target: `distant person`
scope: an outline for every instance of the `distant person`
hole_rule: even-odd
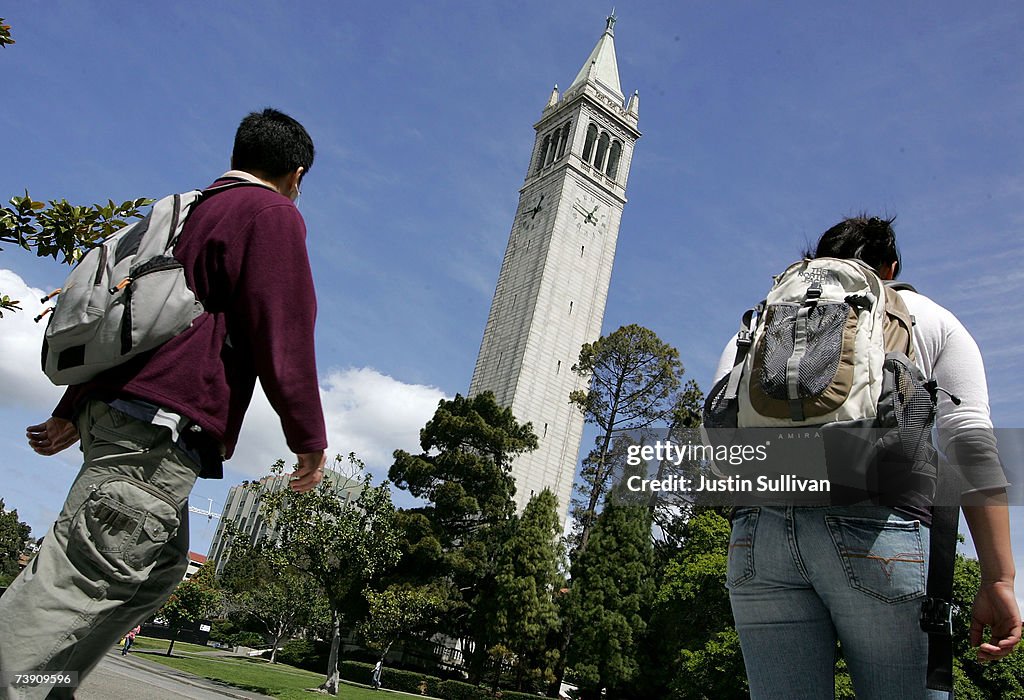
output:
[[[125,635],[123,648],[121,652],[122,656],[127,655],[134,643],[136,637],[141,631],[141,626],[137,625]]]
[[[305,224],[295,204],[300,186],[314,159],[313,142],[299,121],[270,108],[244,117],[235,136],[230,170],[212,184],[248,183],[204,197],[190,215],[173,255],[183,264],[187,282],[206,310],[191,327],[162,346],[69,389],[46,422],[27,428],[28,444],[40,455],[54,455],[80,440],[85,462],[37,557],[0,600],[0,677],[73,671],[87,675],[130,624],[153,614],[181,581],[188,564],[188,497],[196,478],[222,478],[222,460],[232,456],[257,378],[279,417],[288,444],[299,460],[290,485],[297,492],[309,491],[322,480],[327,445],[314,352],[315,294],[305,240]],[[9,689],[11,698],[45,697],[48,687]],[[55,688],[52,697],[73,697],[73,688]]]
[[[379,690],[381,686],[381,682],[383,659],[379,659],[373,669],[372,674],[372,685],[375,690]]]
[[[928,564],[931,509],[908,502],[874,506],[826,506],[738,507],[733,514],[732,550],[745,554],[730,556],[728,576],[731,602],[753,700],[833,698],[836,640],[838,639],[859,700],[908,700],[947,697],[948,693],[926,689],[929,638],[920,625]],[[940,393],[936,426],[943,454],[958,455],[958,465],[977,492],[965,495],[963,510],[979,556],[982,580],[973,606],[970,639],[981,661],[991,661],[1010,654],[1021,638],[1021,618],[1014,592],[1015,567],[1012,555],[1005,480],[994,442],[982,356],[973,338],[953,314],[917,292],[902,290],[897,292],[912,316],[912,334],[917,366],[949,394]],[[901,267],[891,220],[858,217],[844,220],[826,231],[806,257],[859,259],[884,280],[894,280]],[[729,375],[737,353],[734,341],[722,356],[715,381]],[[960,397],[957,406],[948,394]]]

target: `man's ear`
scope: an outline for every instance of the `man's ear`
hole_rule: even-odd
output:
[[[283,193],[294,201],[298,198],[300,191],[300,185],[306,168],[300,166],[286,176],[285,183],[285,187]]]

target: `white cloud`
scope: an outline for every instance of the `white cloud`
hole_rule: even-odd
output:
[[[28,286],[22,278],[10,270],[0,268],[0,292],[20,302],[22,310],[15,312],[5,312],[0,322],[0,394],[5,407],[45,413],[40,418],[47,416],[62,394],[62,389],[51,384],[40,368],[40,353],[45,321],[35,323],[33,319],[46,305],[39,301],[46,292]]]
[[[392,452],[397,449],[419,452],[419,430],[433,414],[445,393],[435,387],[405,383],[371,368],[349,368],[342,370],[332,370],[321,381],[321,396],[328,433],[328,455],[355,453],[380,479],[392,463]],[[291,454],[285,443],[278,419],[261,389],[258,388],[246,417],[235,455],[229,463],[232,469],[251,475],[263,475],[275,460],[281,458],[289,459]]]
[[[355,453],[380,477],[385,474],[392,461],[392,452],[396,449],[418,451],[418,431],[433,414],[444,393],[436,387],[405,383],[371,368],[332,369],[321,381],[321,393],[328,433],[329,455]],[[29,287],[19,275],[0,268],[0,292],[21,301],[22,311],[4,314],[0,322],[0,395],[4,408],[26,412],[25,421],[43,420],[59,399],[63,389],[52,385],[39,368],[39,355],[45,323],[36,324],[32,320],[44,306],[39,300],[45,292]],[[264,475],[275,460],[291,458],[277,417],[261,389],[258,387],[247,415],[236,451],[229,464],[232,469],[247,475]]]

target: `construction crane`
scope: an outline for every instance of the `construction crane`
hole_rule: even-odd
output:
[[[209,503],[208,509],[204,510],[189,504],[188,508],[189,512],[207,516],[208,520],[217,519],[221,519],[221,514],[213,511],[213,503],[212,499],[208,499]]]

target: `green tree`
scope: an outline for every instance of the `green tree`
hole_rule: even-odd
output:
[[[326,678],[321,688],[336,696],[339,680],[340,633],[342,622],[357,625],[365,611],[359,606],[369,583],[395,564],[400,557],[399,538],[390,491],[386,484],[374,487],[367,475],[358,497],[350,502],[334,485],[334,479],[326,477],[316,489],[300,494],[285,489],[274,491],[260,483],[263,517],[271,523],[284,557],[292,566],[312,577],[325,593],[331,613],[331,647]],[[351,453],[348,460],[360,470],[363,464]],[[283,460],[274,465],[273,472],[280,475],[284,469]]]
[[[682,700],[706,698],[745,698],[748,694],[741,654],[725,586],[730,526],[726,519],[711,509],[699,509],[682,525],[681,545],[656,575],[658,585],[646,648],[651,660],[647,691],[652,695]]]
[[[494,571],[498,549],[507,537],[514,510],[515,483],[511,475],[511,460],[517,455],[536,448],[537,440],[530,424],[518,424],[510,409],[499,406],[491,392],[484,392],[468,399],[458,395],[452,400],[441,400],[435,413],[420,432],[421,453],[415,455],[399,450],[388,476],[396,486],[427,502],[424,506],[401,512],[403,561],[393,581],[413,585],[436,584],[443,593],[442,615],[445,633],[461,638],[469,651],[470,680],[480,680],[487,660],[487,618],[476,602],[494,596]]]
[[[226,594],[229,608],[259,622],[272,642],[270,662],[275,664],[278,648],[300,630],[310,625],[324,622],[329,616],[326,600],[319,585],[311,576],[297,569],[288,562],[284,551],[265,538],[252,543],[243,538],[235,538],[232,543],[229,556],[221,575],[221,584]]]
[[[651,491],[648,501],[655,529],[660,535],[655,541],[656,548],[667,546],[670,552],[678,549],[682,542],[681,527],[688,521],[696,503],[691,494],[669,491]],[[700,432],[704,395],[698,384],[691,378],[674,394],[672,408],[668,415],[669,426],[663,439],[680,446],[703,444]],[[659,463],[654,479],[661,480],[672,477],[694,479],[696,474],[707,466],[699,460],[687,459],[677,464],[675,460],[665,459]]]
[[[580,552],[572,568],[572,581],[567,612],[572,631],[567,660],[584,700],[598,700],[605,691],[608,697],[635,697],[641,668],[639,654],[641,642],[646,633],[649,607],[653,592],[653,548],[650,535],[651,521],[647,507],[609,497],[597,519],[587,547]]]
[[[606,492],[613,473],[616,460],[610,458],[616,436],[628,431],[632,432],[643,431],[668,418],[673,410],[673,395],[679,386],[684,370],[676,349],[660,340],[654,331],[634,324],[621,327],[612,333],[582,347],[573,371],[590,380],[590,389],[571,392],[569,399],[584,415],[586,422],[597,426],[600,432],[596,438],[596,446],[584,461],[578,499],[573,505],[573,515],[575,522],[574,545],[577,550],[585,549],[597,516],[597,508]]]
[[[364,594],[369,605],[369,614],[359,627],[359,631],[369,648],[378,653],[382,662],[391,648],[402,636],[419,628],[425,623],[436,619],[442,599],[436,592],[427,587],[410,587],[398,585],[392,585],[381,591],[366,590]]]
[[[3,499],[0,497],[0,585],[8,585],[20,572],[19,560],[30,537],[31,529],[26,523],[20,521],[17,510],[6,510]]]
[[[557,597],[565,582],[560,570],[561,550],[559,539],[561,530],[558,514],[557,499],[548,488],[530,499],[511,536],[501,547],[495,569],[495,595],[488,601],[479,601],[487,606],[491,640],[510,652],[510,657],[515,668],[515,685],[518,690],[534,690],[553,684],[559,658],[558,645],[552,643],[561,628]]]
[[[171,638],[166,654],[170,657],[178,634],[183,627],[190,625],[210,615],[218,603],[219,595],[215,585],[215,576],[212,562],[207,562],[189,579],[182,581],[171,595],[156,615],[166,620],[171,630]]]

